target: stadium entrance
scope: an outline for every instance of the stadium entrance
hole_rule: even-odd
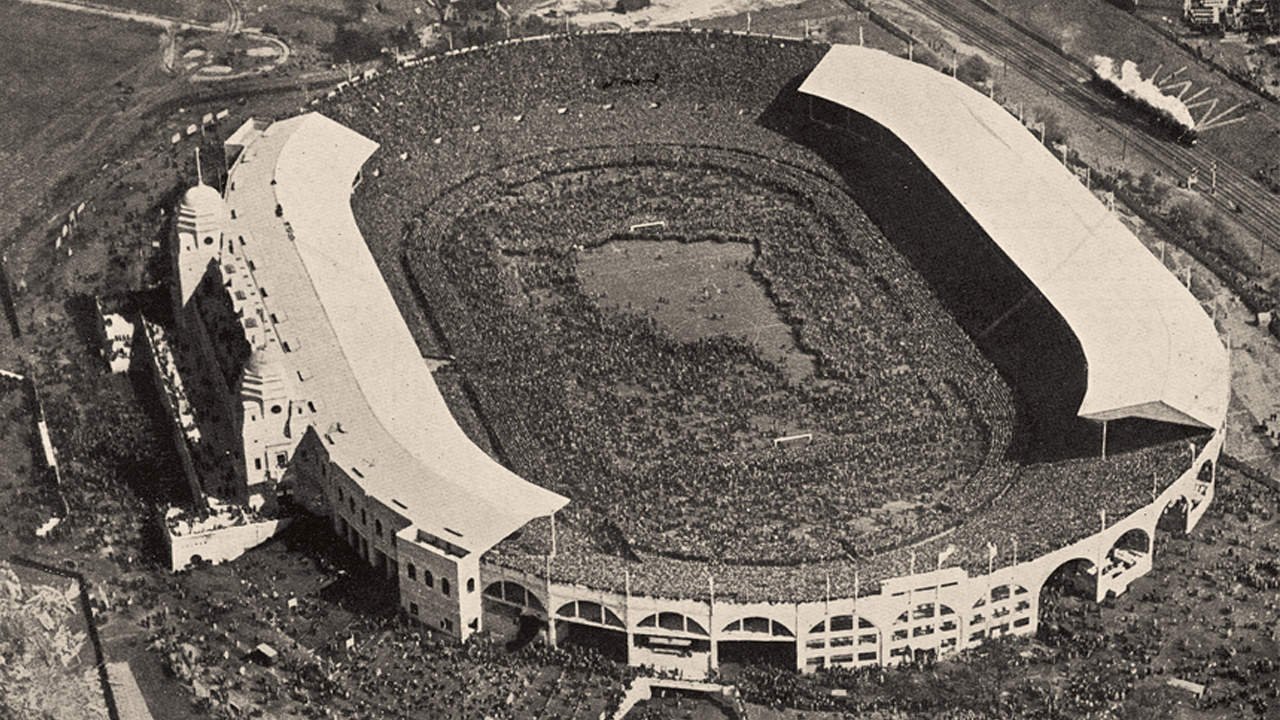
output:
[[[735,621],[725,626],[716,640],[717,657],[720,664],[759,665],[768,665],[790,670],[795,670],[797,658],[794,633],[782,623],[762,617],[750,617]]]
[[[541,634],[545,635],[547,620],[545,607],[538,597],[516,582],[501,581],[492,583],[483,591],[484,628],[495,638],[505,643],[509,650],[519,649]]]
[[[650,665],[665,670],[676,671],[687,677],[700,677],[706,674],[711,665],[711,644],[708,632],[697,620],[672,611],[648,615],[639,622],[631,650],[631,664]]]
[[[612,610],[596,602],[582,600],[566,603],[557,610],[555,625],[557,645],[566,644],[592,648],[615,662],[627,663],[627,637],[623,620]]]
[[[1117,596],[1124,593],[1133,581],[1150,571],[1152,564],[1150,535],[1144,530],[1135,527],[1120,536],[1106,555],[1104,566],[1098,579],[1101,594]]]

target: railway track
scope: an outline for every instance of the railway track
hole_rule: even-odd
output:
[[[1207,181],[1215,162],[1217,170],[1217,192],[1205,195],[1222,209],[1239,210],[1234,216],[1239,223],[1273,249],[1280,250],[1280,199],[1234,165],[1202,144],[1194,149],[1151,136],[1144,127],[1134,127],[1123,118],[1133,114],[1116,101],[1092,89],[1086,82],[1093,72],[1084,63],[1057,53],[1001,16],[969,0],[903,0],[910,6],[960,36],[967,42],[1005,60],[1038,85],[1088,113],[1108,132],[1176,178],[1185,178],[1198,170],[1201,181]]]

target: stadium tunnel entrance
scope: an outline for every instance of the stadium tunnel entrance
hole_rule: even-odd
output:
[[[546,639],[548,619],[545,606],[537,595],[518,583],[510,581],[497,581],[489,584],[482,593],[483,626],[492,636],[505,643],[508,650],[517,650],[540,636]]]
[[[1076,415],[1086,390],[1087,366],[1081,345],[1061,315],[903,142],[886,128],[857,113],[830,102],[797,93],[804,75],[791,79],[756,122],[812,150],[840,175],[853,201],[862,208],[994,366],[1015,395],[1018,415],[1011,453],[1024,463],[1099,456],[1101,445],[1101,425]],[[1121,453],[1203,433],[1199,429],[1129,417],[1108,423],[1107,453]]]
[[[1051,572],[1039,589],[1039,618],[1036,636],[1051,646],[1057,646],[1074,642],[1078,631],[1098,622],[1097,587],[1097,566],[1091,561],[1081,556],[1064,562]]]
[[[649,665],[665,670],[674,671],[692,677],[700,677],[710,669],[712,657],[710,636],[705,627],[695,619],[676,612],[660,612],[646,616],[638,622],[630,651],[632,664]]]
[[[617,613],[597,602],[580,600],[563,604],[556,612],[555,629],[557,646],[564,644],[590,648],[616,662],[626,663],[628,659],[627,635],[625,625]]]
[[[1149,572],[1152,566],[1151,538],[1147,531],[1140,528],[1135,528],[1126,532],[1118,538],[1109,550],[1104,560],[1104,565],[1098,577],[1100,594],[1104,596],[1117,596],[1123,594],[1133,581]]]
[[[791,629],[777,621],[762,617],[748,617],[730,623],[723,628],[716,641],[716,656],[720,664],[755,665],[764,665],[793,671],[797,665],[797,652],[794,634]]]

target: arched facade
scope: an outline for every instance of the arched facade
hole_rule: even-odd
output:
[[[1152,568],[1152,546],[1167,529],[1157,527],[1169,506],[1186,507],[1185,530],[1192,530],[1213,497],[1214,462],[1222,449],[1223,433],[1220,429],[1194,456],[1188,453],[1189,468],[1144,506],[1123,517],[1099,520],[1098,532],[1056,550],[983,575],[969,576],[956,567],[881,581],[878,594],[794,603],[748,603],[660,598],[607,592],[579,585],[553,582],[483,563],[485,578],[520,577],[528,595],[553,599],[560,620],[589,624],[599,608],[611,612],[621,624],[598,624],[627,635],[627,661],[671,669],[692,677],[719,667],[721,652],[735,643],[793,644],[796,670],[894,664],[909,660],[945,656],[1002,636],[1035,634],[1039,626],[1040,598],[1046,583],[1060,570],[1078,565],[1083,591],[1096,601],[1125,592],[1129,585]]]

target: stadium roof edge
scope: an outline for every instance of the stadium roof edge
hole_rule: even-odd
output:
[[[873,120],[900,138],[1060,313],[1080,343],[1088,366],[1087,388],[1078,415],[1098,421],[1135,417],[1216,429],[1224,422],[1229,394],[1229,360],[1213,323],[1196,300],[1113,214],[1014,117],[986,95],[929,67],[878,50],[835,44],[800,85],[800,92],[838,104]]]
[[[527,481],[498,464],[465,436],[446,404],[355,221],[351,208],[352,180],[379,144],[318,113],[308,113],[272,123],[254,137],[245,137],[244,157],[231,169],[236,183],[228,183],[228,201],[238,207],[238,230],[249,239],[242,252],[257,260],[255,274],[269,294],[264,302],[284,319],[272,329],[291,345],[285,356],[292,370],[307,369],[297,393],[321,402],[310,423],[325,439],[332,462],[355,473],[362,490],[423,531],[446,538],[469,551],[484,552],[535,517],[550,514],[567,504],[567,498]]]

